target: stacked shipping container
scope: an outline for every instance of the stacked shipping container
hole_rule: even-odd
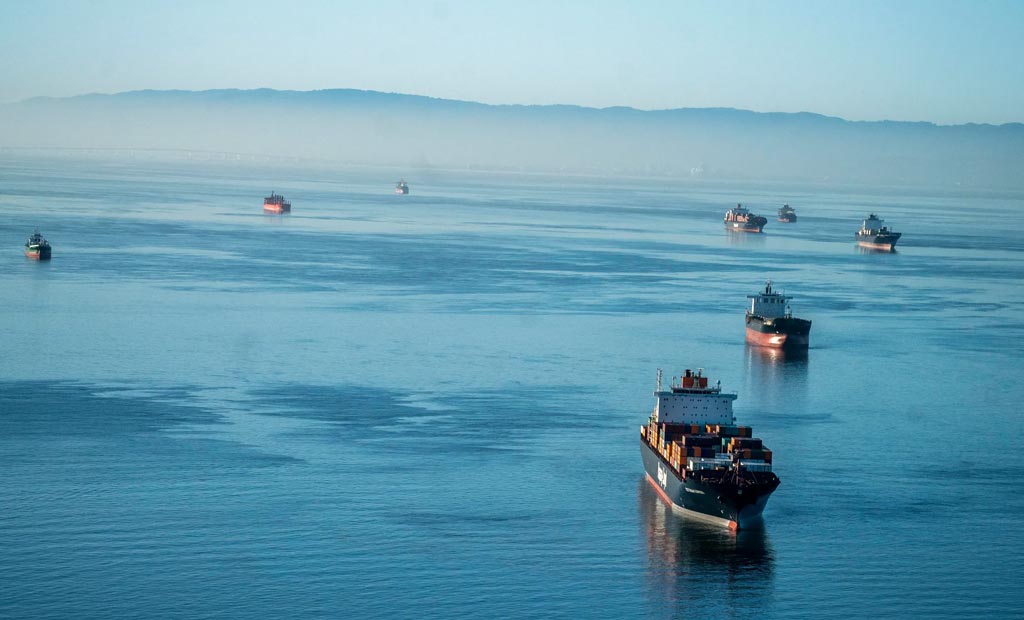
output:
[[[647,426],[641,428],[641,437],[679,472],[681,462],[686,468],[687,459],[696,458],[714,458],[720,454],[727,454],[742,460],[772,462],[772,452],[765,448],[761,439],[752,437],[752,428],[747,426],[669,424],[660,424],[651,420]]]

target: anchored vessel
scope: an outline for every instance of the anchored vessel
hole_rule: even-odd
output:
[[[51,257],[51,247],[48,241],[36,230],[28,239],[25,244],[25,256],[31,259],[38,260],[49,260]]]
[[[395,189],[395,193],[401,195],[405,195],[409,194],[409,187],[407,183],[402,178],[396,185]]]
[[[884,220],[878,217],[874,214],[870,214],[868,218],[864,220],[860,229],[855,235],[858,245],[869,248],[878,249],[889,251],[893,250],[902,233],[891,231],[887,226],[883,225]]]
[[[266,213],[280,214],[285,213],[290,213],[291,209],[291,203],[285,200],[283,196],[272,192],[271,195],[265,198],[263,208]]]
[[[809,344],[809,333],[811,326],[811,321],[794,317],[788,304],[791,297],[772,291],[772,281],[767,280],[764,292],[754,295],[748,295],[750,306],[746,313],[746,341],[751,344],[770,347],[792,349],[807,348]]]
[[[726,229],[732,231],[761,233],[764,226],[767,222],[767,218],[753,214],[747,209],[738,203],[735,208],[728,210],[725,215],[724,220]]]
[[[640,428],[640,444],[647,480],[672,508],[698,518],[726,525],[732,529],[755,527],[762,523],[762,513],[769,497],[781,482],[772,470],[772,454],[758,438],[752,438],[752,427],[736,426],[732,408],[736,394],[722,393],[720,383],[710,388],[702,370],[686,370],[678,385],[674,379],[669,390],[662,390],[660,368],[655,393],[657,401],[647,425]]]
[[[797,220],[797,216],[794,209],[787,204],[785,204],[778,210],[778,221],[786,223],[795,223]]]

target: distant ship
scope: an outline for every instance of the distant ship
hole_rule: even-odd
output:
[[[769,497],[781,482],[772,470],[772,452],[764,446],[761,439],[753,438],[751,427],[736,426],[732,408],[736,395],[721,392],[720,384],[710,388],[702,371],[686,370],[677,385],[674,380],[669,390],[662,390],[660,368],[655,395],[658,400],[646,426],[640,428],[641,452],[647,479],[663,500],[679,512],[736,529],[755,527],[762,523],[762,514]]]
[[[874,214],[870,214],[868,218],[864,220],[860,229],[855,235],[858,245],[869,248],[891,251],[893,250],[902,233],[891,231],[888,227],[883,225],[884,220],[880,219]]]
[[[409,187],[407,183],[403,180],[399,181],[396,185],[395,190],[395,194],[404,195],[409,195]]]
[[[749,295],[750,306],[746,313],[746,341],[751,344],[761,346],[790,349],[806,349],[809,344],[809,333],[812,321],[793,317],[788,304],[791,297],[772,291],[772,283],[770,279],[766,284],[764,292],[754,295]]]
[[[731,231],[761,233],[764,226],[767,222],[766,218],[751,213],[739,203],[735,207],[726,212],[724,220],[726,229]]]
[[[51,247],[48,241],[36,230],[28,239],[25,244],[25,256],[31,259],[38,260],[49,260],[51,257]]]
[[[290,213],[291,209],[291,203],[285,200],[283,196],[272,192],[270,196],[266,197],[264,201],[263,209],[265,213],[279,214],[286,213]]]
[[[797,216],[794,209],[787,204],[785,204],[778,210],[778,221],[786,223],[795,223],[797,220]]]

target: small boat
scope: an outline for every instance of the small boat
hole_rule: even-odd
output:
[[[726,229],[730,231],[760,233],[767,222],[767,218],[753,214],[741,204],[737,204],[735,208],[733,208],[726,212],[724,219]]]
[[[874,214],[870,214],[868,218],[864,220],[860,229],[855,235],[856,240],[859,246],[886,251],[893,251],[897,242],[901,237],[902,233],[891,231],[887,226],[883,225],[884,220],[880,219]]]
[[[786,223],[795,223],[797,220],[797,216],[794,209],[787,204],[785,204],[778,210],[778,221]]]
[[[38,229],[28,239],[25,244],[25,256],[34,260],[49,260],[51,257],[51,247],[49,243],[41,234]]]
[[[400,195],[409,195],[409,187],[407,183],[402,179],[397,183],[395,188],[394,193]]]
[[[266,197],[264,201],[263,209],[265,213],[279,214],[286,213],[290,213],[291,209],[291,203],[285,200],[283,196],[272,192],[270,196]]]

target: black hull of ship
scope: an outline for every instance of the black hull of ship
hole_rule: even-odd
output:
[[[797,222],[797,216],[794,214],[790,215],[781,215],[777,218],[779,222],[788,223],[793,223]]]
[[[764,225],[768,222],[762,218],[758,218],[765,221],[754,222],[725,221],[725,228],[731,232],[739,232],[762,233]]]
[[[51,246],[41,246],[39,247],[34,247],[26,248],[25,252],[25,256],[34,260],[51,260]]]
[[[769,325],[763,317],[747,314],[746,319],[746,341],[753,345],[789,349],[806,349],[809,345],[809,333],[811,326],[811,321],[793,317],[774,318]]]
[[[894,250],[897,242],[901,238],[901,233],[869,234],[856,233],[855,235],[858,245],[869,248],[889,251]]]
[[[771,472],[743,472],[741,479],[736,479],[733,472],[702,471],[693,473],[683,479],[641,438],[641,451],[647,479],[662,499],[675,510],[692,517],[722,525],[734,529],[748,529],[763,526],[763,511],[772,492],[778,487],[779,479]]]

